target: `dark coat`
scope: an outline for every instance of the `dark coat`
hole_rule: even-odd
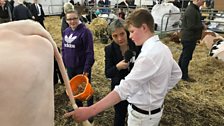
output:
[[[32,16],[30,11],[24,4],[21,4],[17,5],[15,8],[14,6],[13,15],[14,18],[12,19],[17,20],[33,19],[32,18]]]
[[[119,71],[116,67],[116,64],[123,60],[125,58],[122,55],[119,45],[114,42],[111,43],[111,44],[105,47],[105,74],[107,78],[111,78],[111,90],[113,90],[115,86],[120,84],[121,79],[123,79],[128,75],[134,64],[135,63],[130,63],[129,65],[129,69],[124,69]],[[141,47],[136,47],[134,43],[130,40],[128,40],[129,49],[135,52],[136,53],[135,57],[137,58],[137,57],[140,52]]]
[[[182,25],[182,35],[181,40],[190,41],[196,41],[200,39],[202,34],[203,27],[204,27],[201,20],[201,16],[200,12],[199,7],[192,3],[187,7],[183,16]]]
[[[38,16],[38,12],[36,7],[34,3],[32,5],[31,3],[30,10],[32,14],[35,18],[36,21],[43,21],[45,16],[45,13],[44,12],[41,4],[38,4],[40,8],[41,14],[42,15]]]
[[[8,3],[10,2],[6,2],[4,6],[2,6],[4,7],[0,6],[0,17],[1,19],[0,20],[4,19],[6,22],[12,21],[12,8],[10,4]],[[0,23],[4,23],[2,22],[0,21]]]
[[[63,37],[63,31],[70,26],[68,24],[66,21],[65,16],[64,16],[60,19],[62,20],[61,23],[61,33]]]

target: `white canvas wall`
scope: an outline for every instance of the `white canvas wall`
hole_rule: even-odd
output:
[[[153,0],[135,0],[135,5],[139,6],[144,5],[153,5]]]
[[[125,0],[111,0],[111,5],[116,5],[114,4],[120,3]]]
[[[43,9],[45,13],[45,15],[52,15],[61,14],[64,3],[69,1],[71,0],[39,0],[39,3],[41,3],[43,7]],[[138,5],[151,5],[151,4],[153,0],[135,0],[135,4]],[[123,1],[125,0],[109,0],[111,1],[111,5],[114,5]],[[74,0],[75,3],[79,2],[81,4],[85,1],[83,0]],[[33,0],[25,0],[27,2],[31,2],[32,4]],[[19,4],[17,2],[17,0],[15,0],[15,5]],[[97,4],[99,0],[95,0],[96,2]],[[91,0],[87,0],[89,1]]]

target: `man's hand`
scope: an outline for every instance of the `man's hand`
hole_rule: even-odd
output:
[[[92,115],[93,111],[90,110],[90,107],[80,107],[71,112],[69,112],[65,114],[64,113],[64,117],[68,118],[68,117],[72,116],[73,119],[77,122],[81,122],[86,120],[95,115]]]

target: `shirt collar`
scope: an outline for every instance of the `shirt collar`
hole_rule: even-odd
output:
[[[151,37],[145,41],[142,47],[141,51],[146,50],[147,50],[149,46],[151,46],[157,42],[160,41],[159,36],[157,35],[155,35]]]

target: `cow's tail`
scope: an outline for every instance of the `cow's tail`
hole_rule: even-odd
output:
[[[54,55],[59,67],[59,69],[61,73],[62,77],[64,81],[65,85],[68,95],[69,98],[71,103],[74,110],[77,108],[78,108],[78,107],[75,102],[72,91],[72,89],[71,89],[69,80],[65,67],[61,56],[58,50],[57,46],[55,42],[51,36],[50,33],[45,30],[43,31],[45,31],[47,36],[46,36],[49,41],[50,39],[51,44],[52,43],[54,51]],[[92,126],[92,124],[87,120],[85,121],[83,121],[82,124],[84,126]]]
[[[52,38],[51,37],[51,41],[54,49],[54,54],[59,67],[60,71],[62,75],[62,77],[64,81],[66,88],[66,89],[68,93],[69,98],[72,104],[73,109],[79,108],[78,107],[75,102],[72,91],[70,85],[68,76],[66,71],[65,68],[62,58],[57,48],[56,44]],[[82,124],[84,126],[92,126],[90,122],[87,120],[85,121],[83,121]]]
[[[72,91],[70,85],[69,79],[66,71],[65,68],[62,58],[59,52],[56,44],[52,38],[50,34],[50,33],[47,32],[49,37],[48,37],[52,44],[54,49],[54,55],[58,64],[60,72],[61,72],[63,80],[64,80],[65,86],[68,93],[69,98],[71,103],[74,110],[77,108],[78,108],[78,107],[75,102]],[[83,121],[82,124],[84,126],[92,126],[92,124],[87,120],[85,121]]]
[[[6,23],[0,25],[0,29],[6,29],[14,31],[20,33],[24,35],[38,35],[49,40],[53,46],[54,51],[54,55],[57,62],[65,84],[66,89],[68,93],[69,98],[73,108],[74,109],[78,108],[73,97],[73,94],[70,85],[68,76],[63,63],[62,58],[57,48],[57,46],[53,39],[48,31],[47,31],[38,23],[31,20],[20,20],[22,21],[17,21]],[[83,126],[92,126],[90,122],[87,120],[82,122]]]
[[[77,108],[78,108],[78,107],[75,102],[72,91],[70,85],[69,79],[66,71],[65,68],[62,58],[59,52],[56,44],[52,38],[49,32],[47,32],[49,37],[48,37],[52,44],[54,49],[54,55],[58,64],[60,72],[61,72],[63,80],[64,80],[65,86],[68,93],[69,98],[71,103],[74,110]],[[92,126],[92,124],[87,120],[85,121],[83,121],[82,124],[84,126]]]

